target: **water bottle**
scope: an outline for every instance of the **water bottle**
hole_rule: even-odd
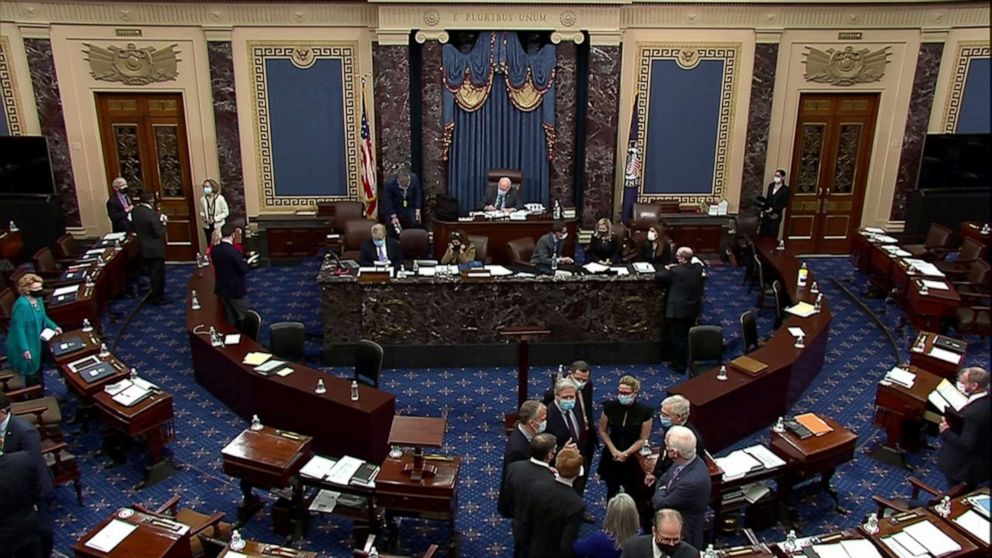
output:
[[[262,430],[263,426],[258,415],[254,413],[251,420],[250,430],[257,431]]]
[[[136,380],[138,376],[136,368],[132,367],[130,370],[130,379],[132,382]]]
[[[823,296],[821,292],[820,294],[818,294],[815,300],[814,307],[817,312],[821,311],[822,306]]]
[[[557,256],[553,256],[551,262],[551,271],[556,272],[558,268],[558,258]]]
[[[787,551],[791,551],[790,552],[798,550],[797,534],[796,534],[795,530],[790,530],[787,535],[786,540],[784,545]]]
[[[640,454],[645,457],[650,456],[652,452],[649,443],[649,439],[645,438],[640,449]]]
[[[192,310],[199,310],[201,307],[200,303],[199,303],[196,290],[193,290],[191,296],[192,301],[191,302],[191,306]]]
[[[109,349],[107,347],[105,343],[101,343],[100,349],[98,355],[101,358],[105,358],[110,355]]]
[[[93,327],[90,322],[89,320],[84,318],[81,330],[84,332],[91,332],[93,331]]]
[[[804,287],[807,285],[808,277],[808,270],[807,266],[805,262],[803,262],[799,270],[798,274],[797,283],[799,287]]]
[[[772,430],[777,433],[782,433],[785,431],[784,418],[780,416],[777,420]]]
[[[14,221],[10,219],[9,226],[9,231],[12,232],[16,232],[19,230]]]
[[[246,541],[242,537],[239,530],[235,529],[232,533],[231,538],[229,545],[230,549],[234,551],[239,551],[244,549],[246,545]]]
[[[351,392],[350,397],[352,401],[359,401],[359,389],[357,381],[353,380],[351,384]]]

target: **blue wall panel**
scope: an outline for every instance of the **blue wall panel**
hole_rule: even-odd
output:
[[[992,129],[990,122],[990,98],[992,94],[990,87],[990,61],[987,57],[983,59],[975,58],[970,61],[968,74],[966,80],[956,131],[958,133],[990,133]]]
[[[8,127],[5,111],[5,107],[0,103],[0,136],[5,136],[10,135],[10,131]]]
[[[322,196],[347,194],[346,140],[342,99],[342,65],[339,59],[319,59],[307,69],[300,69],[287,59],[266,59],[266,65],[268,106],[271,131],[274,189],[276,196]]]
[[[657,59],[652,61],[646,136],[647,140],[644,164],[644,192],[648,194],[706,194],[711,192],[719,121],[724,62],[717,60],[702,60],[691,70],[681,69],[674,60]]]

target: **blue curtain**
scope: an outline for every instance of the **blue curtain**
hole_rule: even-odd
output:
[[[462,211],[479,209],[485,191],[487,171],[492,168],[519,168],[523,175],[522,193],[525,201],[547,204],[549,195],[549,164],[555,136],[554,116],[556,48],[549,44],[531,56],[525,52],[514,34],[489,32],[481,35],[471,53],[463,54],[451,45],[445,45],[443,60],[445,85],[442,112],[445,129],[445,153],[448,163],[448,191],[458,199]]]

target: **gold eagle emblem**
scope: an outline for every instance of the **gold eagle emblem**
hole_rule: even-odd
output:
[[[120,82],[129,85],[145,85],[150,83],[174,80],[178,74],[177,66],[179,53],[175,48],[177,43],[161,49],[150,47],[138,48],[134,43],[130,43],[124,48],[112,45],[105,48],[84,42],[86,61],[90,63],[91,75],[94,79],[105,81]]]
[[[823,50],[807,46],[803,54],[806,72],[803,77],[808,81],[843,86],[879,81],[883,77],[886,65],[889,61],[890,51],[888,46],[872,52],[867,48],[856,50],[852,46],[848,46],[841,50],[837,50],[830,48]]]

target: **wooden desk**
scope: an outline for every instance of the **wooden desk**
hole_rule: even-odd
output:
[[[960,224],[959,235],[962,241],[969,237],[985,246],[985,260],[992,262],[992,251],[989,250],[992,246],[992,233],[982,233],[982,227],[989,225],[986,223],[980,223],[972,221],[967,221]]]
[[[955,380],[958,372],[964,363],[968,345],[966,341],[954,339],[954,341],[961,343],[963,348],[959,355],[958,361],[953,363],[932,356],[928,353],[933,349],[935,340],[940,337],[946,337],[927,331],[921,331],[909,350],[910,358],[910,363],[940,377]],[[917,350],[921,345],[922,338],[922,350]]]
[[[908,370],[917,376],[912,388],[908,388],[894,383],[878,383],[875,400],[876,411],[873,424],[885,429],[887,438],[887,446],[895,449],[899,448],[914,452],[922,448],[921,433],[924,426],[924,413],[927,409],[929,395],[941,381],[940,377],[914,365],[910,365]]]
[[[987,495],[991,492],[989,488],[983,488],[951,501],[951,511],[945,521],[955,529],[977,545],[980,550],[984,552],[984,555],[988,556],[990,548],[988,543],[980,539],[960,526],[955,520],[973,507],[965,501],[968,497],[981,494]]]
[[[692,403],[692,422],[706,441],[707,449],[716,452],[773,423],[778,417],[786,415],[823,368],[832,315],[828,301],[824,301],[821,312],[805,318],[790,315],[766,344],[747,355],[768,365],[764,372],[754,376],[728,366],[728,381],[716,380],[718,368],[714,368],[670,388],[668,393],[682,395]],[[801,262],[786,251],[776,251],[777,242],[773,239],[756,239],[755,246],[759,255],[768,265],[769,272],[781,278],[789,298],[793,303],[804,301],[812,303],[815,299],[808,289],[797,287],[797,277]],[[794,348],[794,340],[787,327],[802,327],[806,334],[804,349]],[[809,272],[809,285],[815,280],[814,274]]]
[[[944,533],[952,539],[961,547],[960,551],[944,555],[940,558],[956,558],[975,557],[984,555],[976,545],[941,518],[926,509],[916,509],[904,514],[900,514],[879,520],[879,531],[874,534],[869,534],[864,531],[863,526],[858,527],[859,532],[874,542],[880,553],[887,558],[900,558],[883,543],[882,539],[900,532],[907,527],[921,521],[928,520]]]
[[[804,550],[807,547],[816,544],[829,544],[838,543],[845,540],[865,540],[864,535],[855,529],[847,529],[847,530],[800,539],[801,548],[791,551],[785,549],[783,543],[775,543],[770,546],[775,556],[779,558],[806,557]],[[870,541],[875,546],[874,541]]]
[[[788,430],[780,432],[770,431],[770,449],[788,463],[788,471],[778,488],[785,493],[790,492],[794,486],[803,480],[816,475],[821,476],[820,485],[832,498],[839,509],[838,494],[829,484],[837,466],[853,460],[856,443],[858,438],[857,434],[841,425],[831,418],[820,416],[834,430],[820,436],[814,436],[803,440]]]
[[[21,261],[21,254],[23,247],[23,236],[19,229],[14,231],[6,229],[0,229],[0,259],[10,260],[15,265]]]
[[[397,531],[394,520],[398,516],[447,521],[453,536],[450,555],[454,556],[454,550],[456,546],[454,521],[457,504],[457,485],[461,459],[457,456],[446,458],[425,458],[437,468],[434,476],[425,478],[419,482],[411,480],[405,470],[412,466],[413,455],[407,451],[400,459],[387,458],[383,461],[380,472],[376,479],[376,496],[378,505],[385,509],[387,523],[390,528],[391,548],[394,548]]]
[[[282,488],[287,486],[311,457],[313,441],[312,437],[284,431],[267,426],[258,431],[245,429],[222,450],[224,472],[256,486],[264,488]]]
[[[518,383],[517,410],[528,398],[530,351],[530,343],[551,334],[551,330],[538,326],[507,326],[500,331],[500,335],[507,338],[516,340],[518,344]]]
[[[953,285],[945,282],[949,288],[945,290],[929,289],[926,295],[920,293],[920,284],[916,281],[910,281],[907,290],[907,302],[906,315],[909,323],[919,330],[940,331],[946,330],[947,323],[957,316],[957,310],[961,303],[961,299]]]
[[[69,390],[76,394],[84,404],[91,404],[95,395],[103,390],[106,385],[115,383],[128,377],[130,373],[129,368],[114,355],[111,354],[105,357],[97,357],[102,362],[108,363],[115,369],[114,373],[89,383],[78,373],[70,370],[69,365],[75,360],[67,361],[59,366],[59,370]]]
[[[536,241],[551,230],[555,221],[548,214],[538,216],[530,216],[524,221],[511,221],[507,219],[498,220],[478,218],[472,221],[449,221],[437,220],[433,221],[434,241],[434,258],[440,260],[446,251],[449,235],[455,231],[461,231],[467,234],[488,237],[488,255],[494,264],[509,265],[513,263],[506,246],[508,242],[519,238],[530,237]],[[577,224],[574,219],[566,221],[569,234],[564,246],[562,256],[574,257],[577,234]]]
[[[222,305],[214,293],[214,275],[211,267],[193,271],[188,290],[196,290],[202,307],[198,310],[190,310],[190,297],[186,298],[187,317],[186,328],[190,342],[194,374],[197,381],[246,421],[254,414],[258,414],[264,424],[313,437],[314,450],[324,455],[350,455],[376,463],[384,459],[388,451],[387,440],[395,411],[394,395],[360,384],[358,401],[350,401],[351,382],[302,365],[292,364],[293,373],[285,377],[259,375],[251,366],[243,364],[244,355],[253,351],[268,352],[268,349],[243,335],[240,344],[213,348],[206,333],[212,325],[221,333],[234,333],[236,329],[225,320]],[[323,380],[327,391],[321,395],[313,392],[319,380]]]
[[[93,283],[91,287],[81,284],[75,300],[57,304],[50,295],[46,300],[46,309],[50,317],[64,329],[80,328],[84,319],[88,319],[95,328],[101,329],[100,317],[107,306],[109,300],[119,295],[124,290],[137,241],[133,236],[127,238],[118,250],[112,247],[103,247],[103,254],[86,256],[80,259],[96,257],[102,263],[102,267],[96,267],[89,275]]]
[[[316,558],[319,556],[317,552],[296,549],[289,547],[282,547],[278,545],[257,542],[248,540],[244,549],[237,551],[231,550],[229,546],[224,548],[218,555],[218,558],[232,558],[236,556],[235,552],[253,558]]]
[[[72,547],[76,558],[191,558],[192,553],[188,528],[180,534],[159,524],[159,518],[131,510],[133,514],[129,517],[121,518],[118,511],[100,523],[80,538]],[[110,552],[102,552],[84,545],[90,539],[108,524],[115,519],[139,526]]]
[[[129,407],[116,403],[109,394],[101,390],[93,395],[94,404],[99,411],[108,428],[118,431],[126,437],[131,439],[145,435],[150,465],[146,466],[145,479],[137,488],[149,486],[167,478],[173,471],[172,465],[164,459],[164,445],[174,438],[173,415],[173,399],[171,394],[163,391],[153,394]],[[119,452],[115,457],[115,462],[123,462],[124,458]]]

